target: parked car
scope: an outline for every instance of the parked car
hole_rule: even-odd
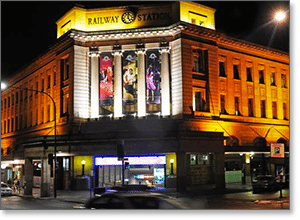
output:
[[[8,196],[12,195],[12,189],[5,183],[1,182],[1,196]]]
[[[83,205],[74,206],[74,208],[87,209],[188,209],[188,207],[180,203],[177,199],[157,193],[147,192],[131,192],[108,192],[104,193],[99,196],[96,196]]]
[[[252,183],[253,193],[255,193],[259,191],[266,191],[264,190],[273,191],[278,191],[280,189],[280,185],[276,180],[276,178],[270,175],[260,175],[255,179],[254,179]]]

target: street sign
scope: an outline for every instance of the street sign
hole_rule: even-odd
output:
[[[270,148],[271,152],[270,152],[271,154],[271,158],[284,158],[284,144],[282,143],[271,143],[271,150]]]

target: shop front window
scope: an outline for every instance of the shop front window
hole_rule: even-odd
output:
[[[212,164],[211,157],[211,153],[201,153],[199,154],[190,154],[190,165],[210,165]]]

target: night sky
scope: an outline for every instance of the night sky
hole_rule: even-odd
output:
[[[134,2],[125,1],[119,2],[102,1],[94,2],[57,2],[21,2],[9,1],[5,2],[1,1],[1,80],[5,81],[9,76],[22,67],[27,64],[47,50],[48,47],[55,43],[56,39],[56,22],[59,18],[76,4],[82,5],[87,8],[96,7],[107,7],[137,4],[151,4],[164,3],[159,1],[145,2],[138,1]],[[217,31],[237,38],[269,47],[288,52],[289,50],[289,20],[279,25],[269,22],[272,18],[273,12],[279,9],[289,11],[289,1],[270,1],[266,2],[262,1],[258,2],[236,1],[229,2],[223,1],[201,1],[200,3],[217,9],[215,14]]]

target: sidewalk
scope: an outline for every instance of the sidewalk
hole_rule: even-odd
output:
[[[283,198],[279,198],[279,193],[265,194],[252,194],[252,186],[248,185],[236,184],[232,183],[230,184],[226,184],[226,188],[221,190],[219,189],[215,189],[213,185],[204,186],[200,187],[189,187],[186,192],[182,193],[181,192],[177,192],[175,188],[168,189],[162,188],[158,188],[153,192],[156,192],[179,198],[180,197],[206,196],[211,196],[224,195],[224,198],[228,199],[241,200],[245,199],[244,192],[249,192],[249,195],[251,195],[251,201],[259,203],[280,202],[287,202],[289,199],[289,190],[285,190]],[[56,200],[67,202],[78,203],[85,203],[94,196],[92,191],[87,190],[57,190],[57,195]],[[33,188],[32,196],[30,195],[23,195],[23,190],[21,190],[20,194],[14,194],[19,196],[26,197],[41,199],[55,199],[52,191],[49,197],[40,197],[40,188]]]

